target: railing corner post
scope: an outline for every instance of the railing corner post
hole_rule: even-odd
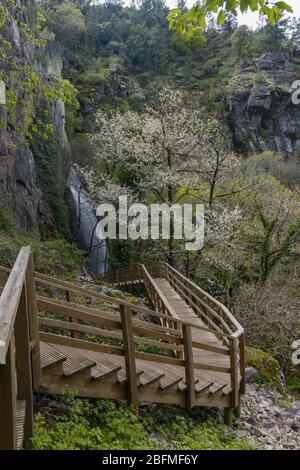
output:
[[[237,338],[233,336],[229,338],[230,360],[231,387],[232,388],[231,401],[231,407],[234,409],[239,406],[239,388],[238,365],[238,346],[237,342],[238,342]]]
[[[186,406],[188,410],[191,410],[195,404],[195,380],[194,373],[193,356],[192,333],[191,329],[191,325],[186,324],[182,323],[182,330],[184,350],[185,374],[185,378],[188,388],[186,392]]]
[[[137,379],[135,357],[135,348],[133,331],[132,320],[132,311],[127,307],[120,305],[120,313],[122,325],[125,360],[126,373],[128,381],[128,401],[132,406],[135,412],[138,414],[139,408],[138,393],[137,386],[138,388]]]
[[[243,332],[239,339],[239,345],[240,365],[241,382],[240,387],[240,393],[243,394],[245,393],[246,383],[245,370],[246,366],[245,361],[245,333]]]

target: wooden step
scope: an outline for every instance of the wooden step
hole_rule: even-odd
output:
[[[118,379],[118,374],[117,374],[122,368],[122,366],[117,366],[112,364],[107,361],[102,361],[101,363],[97,363],[96,366],[91,369],[91,378],[97,380],[115,374],[116,378],[116,382]]]
[[[97,365],[96,361],[91,360],[83,355],[73,348],[65,346],[59,345],[53,345],[52,347],[57,351],[66,356],[66,360],[63,363],[63,375],[66,377],[71,377],[77,374],[82,373],[88,370],[90,370]]]
[[[123,385],[127,383],[128,381],[128,379],[125,372],[122,367],[122,369],[118,372],[118,382]],[[140,379],[140,377],[144,372],[145,371],[140,369],[136,371],[136,374],[139,381]],[[139,385],[139,382],[138,383]]]
[[[211,394],[215,394],[221,392],[227,385],[227,383],[219,384],[221,383],[214,383],[209,389],[209,393]]]
[[[200,381],[195,385],[195,391],[198,393],[206,392],[214,383],[213,381],[202,381],[198,380]]]
[[[66,359],[65,355],[58,351],[48,344],[43,342],[40,342],[40,349],[41,367],[46,370],[50,368],[58,365],[63,363]]]
[[[230,395],[231,391],[232,393],[232,389],[231,385],[227,384],[225,388],[223,388],[222,393],[222,395],[226,396]]]
[[[63,373],[65,377],[70,377],[88,370],[91,370],[96,364],[95,362],[85,358],[79,359],[81,360],[71,358],[67,358],[67,359],[63,364]]]
[[[186,391],[188,389],[188,385],[183,381],[182,381],[180,382],[179,382],[178,386],[178,390],[182,392]]]
[[[16,426],[17,444],[17,448],[18,450],[22,448],[23,447],[24,435],[24,429],[26,410],[26,400],[19,400],[17,401],[16,422]]]
[[[160,385],[160,380],[164,377],[164,373],[160,372],[156,372],[148,370],[146,370],[142,375],[140,378],[140,385],[145,386],[152,385],[158,382],[158,385]]]
[[[161,381],[160,384],[160,388],[161,390],[165,390],[173,388],[174,390],[174,388],[178,389],[178,383],[182,381],[183,377],[177,376],[179,377],[169,376],[164,376]]]

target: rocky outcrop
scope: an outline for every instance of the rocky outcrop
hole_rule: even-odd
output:
[[[232,132],[235,145],[238,149],[246,153],[254,153],[269,150],[275,151],[286,157],[296,156],[300,157],[300,105],[293,104],[292,99],[293,90],[292,85],[297,78],[296,65],[297,57],[290,58],[287,53],[265,53],[259,58],[253,61],[239,64],[236,69],[226,88],[227,102],[229,114],[229,122]]]
[[[31,150],[29,145],[24,143],[24,138],[20,134],[8,114],[5,107],[0,104],[0,201],[8,207],[20,225],[27,230],[38,233],[38,228],[41,221],[47,224],[48,220],[48,212],[37,179],[34,155]],[[62,70],[62,59],[59,46],[54,40],[48,41],[45,47],[37,49],[26,42],[22,43],[22,33],[15,22],[6,26],[4,33],[12,45],[12,50],[22,64],[30,63],[43,81],[50,83],[54,79],[60,79]],[[60,178],[61,182],[61,193],[63,197],[65,183],[70,164],[70,146],[65,131],[65,113],[63,101],[55,101],[48,104],[48,118],[54,129],[54,140],[58,142],[63,153],[62,161],[63,161]],[[34,107],[30,99],[25,100],[21,97],[23,104],[16,109],[16,122],[23,122],[25,114],[29,112],[34,116]],[[23,92],[18,87],[9,82],[5,84],[7,93],[11,88],[18,96]],[[22,6],[31,7],[35,5],[35,0],[25,1],[20,2]],[[22,21],[30,24],[30,20],[26,17],[26,13],[22,13]]]
[[[246,393],[242,397],[241,416],[237,423],[238,428],[235,432],[236,437],[245,439],[256,447],[267,450],[294,450],[299,449],[300,443],[300,402],[290,397],[286,404],[282,404],[280,397],[270,389],[266,389],[253,384],[246,385]]]

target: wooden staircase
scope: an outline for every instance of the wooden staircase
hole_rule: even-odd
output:
[[[230,425],[233,411],[239,412],[240,396],[244,391],[244,330],[224,306],[169,265],[161,264],[161,276],[153,278],[144,266],[140,265],[125,273],[111,274],[104,279],[124,288],[137,285],[144,287],[152,303],[152,308],[143,307],[34,272],[32,255],[29,248],[23,248],[12,270],[0,267],[0,330],[0,422],[4,420],[11,429],[11,439],[7,440],[0,429],[0,448],[18,448],[32,433],[32,390],[58,394],[71,390],[78,396],[128,401],[137,412],[140,403],[171,403],[190,409],[196,406],[210,406],[224,408],[226,422]],[[29,326],[28,333],[23,339],[19,324],[25,319]],[[26,352],[28,359],[25,372],[22,364],[21,351]],[[14,368],[19,376],[20,394],[14,379]]]

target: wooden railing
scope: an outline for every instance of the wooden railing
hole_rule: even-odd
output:
[[[5,422],[9,422],[9,433],[0,430],[0,447],[13,448],[17,447],[15,425],[17,400],[26,400],[26,413],[24,436],[29,437],[32,432],[32,388],[38,387],[41,375],[39,345],[39,340],[68,346],[124,356],[128,383],[128,401],[138,408],[137,359],[184,367],[187,386],[186,392],[186,406],[191,409],[195,402],[195,370],[218,372],[228,375],[232,391],[231,408],[237,408],[239,400],[239,393],[243,391],[244,365],[244,330],[224,306],[169,265],[164,264],[165,276],[173,287],[203,321],[203,325],[194,325],[180,319],[145,267],[140,264],[134,272],[134,276],[143,281],[153,303],[154,309],[144,307],[63,281],[33,271],[33,259],[29,248],[22,248],[12,270],[0,267],[0,279],[4,285],[0,302],[0,422],[5,416]],[[194,352],[198,350],[209,351],[220,356],[229,356],[228,365],[196,361]],[[217,346],[193,340],[193,333],[197,330],[214,334],[222,340],[223,345]]]
[[[239,394],[245,392],[245,338],[244,329],[226,307],[213,297],[183,275],[167,263],[161,263],[160,276],[165,277],[173,288],[188,305],[192,308],[195,313],[209,329],[222,339],[224,345],[228,345],[230,357],[230,362],[231,384],[233,389],[232,400],[232,405],[234,409],[238,406],[239,398]],[[166,314],[170,318],[178,320],[178,316],[161,291],[144,265],[139,265],[139,271],[141,279],[143,279],[146,289],[152,301],[156,311]],[[171,326],[176,329],[181,327],[181,323],[177,321],[165,320],[165,326]],[[186,335],[186,329],[181,333]],[[181,353],[175,352],[176,356]]]
[[[224,343],[229,346],[231,358],[231,366],[232,382],[235,388],[235,401],[237,401],[238,395],[238,376],[240,373],[241,379],[241,393],[245,392],[245,336],[244,329],[231,313],[223,304],[206,292],[167,263],[162,263],[166,279],[174,289],[180,296],[193,310],[198,317],[208,326],[214,330],[216,334],[221,334]]]
[[[110,271],[100,276],[98,276],[106,282],[112,284],[124,283],[129,282],[138,281],[140,280],[139,273],[139,266],[135,265],[124,269],[126,268],[119,269],[116,271]]]
[[[231,356],[228,347],[218,347],[200,343],[192,340],[192,330],[197,329],[207,332],[214,332],[212,328],[191,325],[179,319],[173,311],[161,293],[157,290],[158,301],[161,311],[156,311],[115,298],[62,281],[36,273],[35,277],[37,286],[48,292],[50,288],[57,295],[60,290],[60,298],[50,298],[44,295],[38,295],[37,302],[39,310],[44,312],[43,316],[39,318],[40,332],[40,337],[42,341],[125,356],[126,374],[128,378],[128,399],[136,409],[138,405],[137,396],[136,359],[185,367],[186,380],[188,385],[187,395],[187,406],[191,407],[195,401],[194,378],[195,369],[231,374],[231,368],[213,364],[195,362],[193,356],[193,348],[213,352],[220,355]],[[100,304],[92,308],[83,304],[83,298],[93,300]],[[150,283],[151,277],[145,268],[142,269]],[[152,352],[145,352],[146,347],[151,347]],[[228,334],[218,333],[217,334],[230,338]],[[66,298],[72,298],[73,302],[62,300]],[[107,308],[113,309],[115,313],[109,312]],[[72,333],[76,333],[76,337],[72,337]]]
[[[33,260],[29,246],[21,249],[12,271],[2,269],[0,279],[1,292],[0,303],[0,427],[0,449],[10,450],[22,447],[24,439],[31,437],[33,432],[33,386],[39,382],[40,374],[39,344],[35,295]]]
[[[159,288],[145,266],[141,264],[138,267],[139,276],[143,281],[146,289],[152,301],[155,310],[166,315],[166,316],[170,318],[163,321],[164,326],[171,327],[176,329],[179,324],[180,327],[180,320],[177,314]]]

